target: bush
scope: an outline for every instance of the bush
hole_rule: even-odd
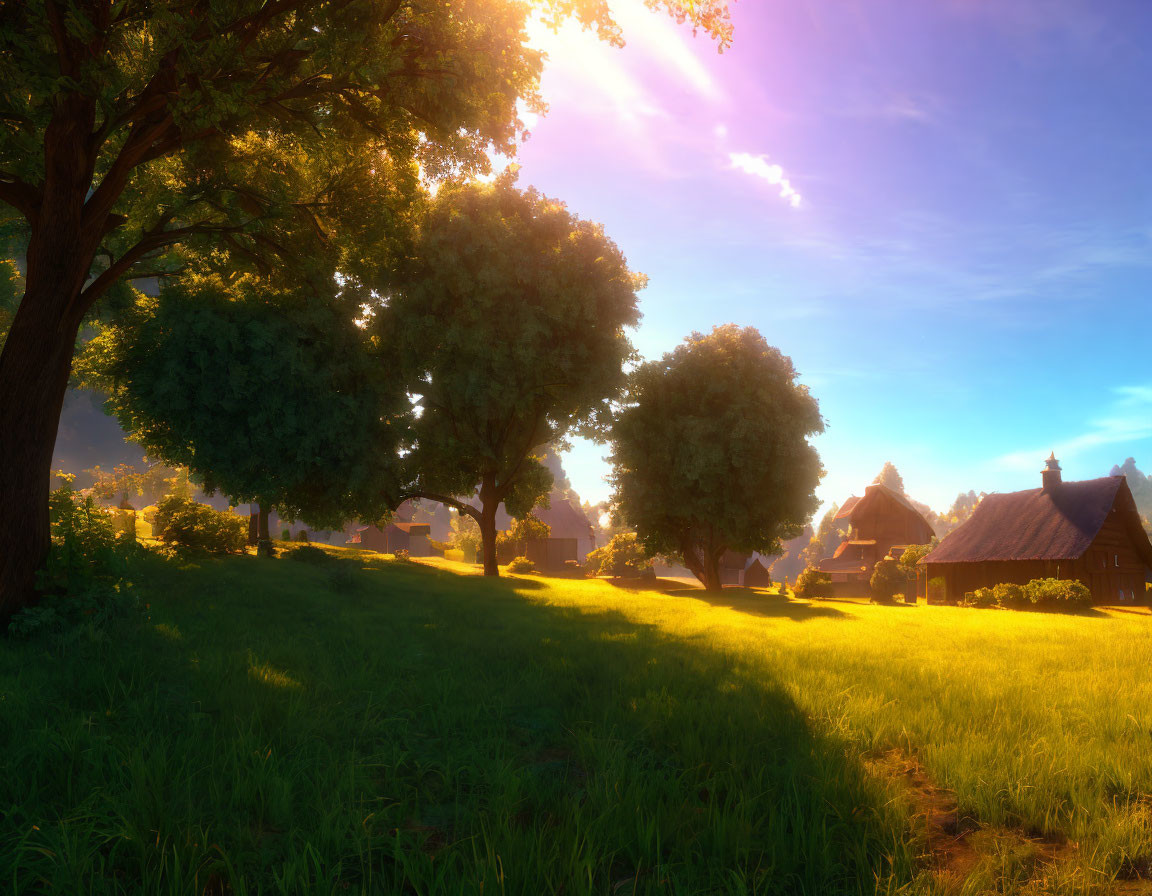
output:
[[[908,576],[895,559],[883,558],[876,563],[870,582],[873,600],[880,602],[891,602],[895,595],[903,590],[908,582]]]
[[[961,606],[982,608],[997,607],[1012,609],[1027,607],[1059,611],[1073,610],[1091,605],[1091,592],[1078,580],[1035,579],[1023,586],[1011,583],[1002,583],[992,587],[980,588],[965,594]]]
[[[526,557],[522,556],[517,556],[507,564],[507,570],[512,573],[534,573],[536,570],[533,563]]]
[[[965,593],[959,604],[966,607],[985,608],[999,606],[999,602],[994,588],[984,587]]]
[[[291,541],[292,539],[291,533],[290,529],[286,528],[282,530],[281,537],[280,541]]]
[[[1032,580],[1022,588],[1023,596],[1033,605],[1043,609],[1062,610],[1070,610],[1089,606],[1091,602],[1091,594],[1088,588],[1077,580],[1062,580],[1050,578]]]
[[[301,529],[297,534],[295,540],[302,543],[309,543],[310,539],[307,530]]]
[[[59,474],[63,484],[50,494],[49,503],[52,541],[45,567],[38,574],[37,589],[42,598],[38,604],[20,611],[10,620],[9,631],[19,637],[62,631],[81,623],[99,625],[138,606],[127,579],[129,559],[138,551],[133,536],[118,536],[113,515],[98,507],[91,496],[82,498],[73,487],[74,476]]]
[[[528,540],[537,540],[550,538],[551,527],[533,515],[529,514],[522,518],[515,519],[511,527],[507,530],[498,532],[496,538],[496,545],[498,553],[506,555],[513,550],[524,549]]]
[[[1001,583],[992,588],[997,606],[1012,609],[1021,607],[1029,603],[1029,598],[1025,596],[1023,587],[1013,583]]]
[[[304,544],[287,551],[283,556],[284,558],[315,565],[323,565],[338,562],[336,558],[321,549],[310,544]]]
[[[777,594],[782,596],[786,596],[788,592],[786,581],[782,580],[778,584],[777,590]]]
[[[831,580],[829,574],[820,571],[812,567],[808,567],[798,575],[793,587],[793,591],[796,596],[805,599],[829,597],[832,593]]]
[[[634,533],[623,533],[612,537],[608,544],[589,553],[585,562],[592,574],[619,577],[638,577],[646,575],[652,568],[652,560]]]
[[[411,556],[409,551],[405,549],[401,549],[394,552],[393,556],[396,561],[405,562],[411,562]]]
[[[156,530],[159,539],[167,544],[198,553],[226,553],[243,552],[247,542],[247,520],[235,514],[217,511],[210,507],[180,495],[170,495],[158,502],[156,516]]]

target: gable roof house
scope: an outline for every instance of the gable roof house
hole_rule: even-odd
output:
[[[1063,483],[1059,464],[1053,454],[1042,472],[1042,488],[986,496],[970,517],[920,562],[927,570],[930,600],[957,601],[967,592],[1004,583],[1024,584],[1037,578],[1077,579],[1088,587],[1095,603],[1135,602],[1144,600],[1145,582],[1152,565],[1152,544],[1145,532],[1130,489],[1123,475]]]
[[[932,527],[906,496],[882,484],[868,485],[862,497],[851,496],[841,507],[833,521],[848,523],[848,534],[831,557],[821,561],[817,569],[829,574],[835,590],[839,592],[867,590],[876,562],[890,555],[897,556],[908,546],[928,543],[935,533]]]
[[[557,491],[551,493],[549,507],[537,506],[531,511],[533,515],[550,527],[549,537],[545,539],[530,539],[521,545],[508,545],[500,562],[508,562],[519,550],[541,570],[556,570],[563,569],[567,561],[583,563],[588,553],[596,547],[592,525],[583,511]],[[501,504],[497,514],[497,529],[508,529],[512,524],[512,519]]]
[[[383,553],[394,553],[400,550],[406,550],[412,556],[430,556],[434,553],[430,541],[431,524],[413,522],[415,510],[410,501],[405,501],[395,512],[392,520],[382,529],[374,525],[356,528],[346,543],[347,545]]]

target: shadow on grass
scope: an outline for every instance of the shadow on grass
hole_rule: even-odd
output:
[[[1108,606],[1101,608],[1112,612],[1117,612],[1132,615],[1147,617],[1152,616],[1152,611],[1147,607],[1134,607]]]
[[[845,745],[814,729],[781,685],[742,660],[611,612],[589,612],[537,603],[518,594],[531,579],[482,579],[404,565],[355,570],[358,583],[346,596],[331,593],[323,569],[235,558],[184,570],[158,569],[147,583],[154,619],[117,637],[78,645],[46,664],[35,646],[0,657],[0,692],[8,696],[0,750],[19,775],[0,776],[0,804],[13,809],[0,822],[0,876],[17,884],[86,893],[85,880],[113,880],[121,890],[157,893],[279,891],[580,893],[647,892],[867,893],[911,874],[903,821]],[[768,597],[684,592],[693,598],[759,606],[747,612],[826,615],[826,609]]]
[[[599,576],[595,579],[620,590],[639,593],[643,592],[670,593],[674,591],[690,592],[694,589],[685,586],[684,582],[675,579],[634,577],[636,578]]]
[[[753,591],[748,589],[725,588],[722,592],[708,592],[697,589],[674,590],[667,592],[670,596],[692,598],[719,607],[731,609],[756,616],[775,618],[785,618],[798,621],[820,618],[833,619],[852,619],[851,615],[833,607],[789,598],[785,596]]]

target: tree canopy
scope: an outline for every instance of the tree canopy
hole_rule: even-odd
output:
[[[614,504],[619,518],[633,528],[650,555],[678,555],[709,590],[719,588],[718,561],[726,550],[779,554],[782,540],[797,537],[819,504],[814,492],[822,475],[820,460],[808,438],[824,430],[818,405],[805,386],[798,384],[791,360],[769,345],[757,330],[729,324],[715,328],[709,335],[696,333],[663,358],[643,364],[632,375],[627,404],[617,414],[613,432]]]
[[[261,260],[285,255],[276,237],[277,225],[289,219],[324,227],[316,214],[322,203],[296,172],[342,147],[360,151],[370,170],[382,167],[434,177],[488,170],[488,151],[512,152],[524,130],[517,104],[538,111],[542,54],[526,44],[526,22],[535,11],[554,21],[573,15],[611,41],[621,40],[604,0],[454,0],[450,3],[427,0],[233,0],[31,0],[0,4],[0,226],[18,232],[28,272],[0,354],[0,541],[11,548],[0,559],[0,615],[34,600],[35,572],[49,545],[47,502],[52,449],[79,328],[99,298],[122,279],[168,269],[167,250],[190,241]],[[713,35],[723,48],[731,34],[722,0],[647,0]]]
[[[881,471],[874,480],[874,484],[881,484],[902,495],[905,493],[905,486],[901,475],[893,463],[889,461],[884,464]]]
[[[274,305],[258,279],[247,278],[228,284],[213,276],[187,276],[165,287],[157,299],[144,299],[135,313],[102,336],[89,355],[110,396],[108,404],[128,432],[153,456],[190,468],[208,492],[221,491],[234,503],[255,502],[321,528],[337,528],[353,516],[378,520],[392,508],[401,483],[398,452],[406,435],[409,408],[398,373],[383,371],[365,332],[354,324],[352,311],[338,302],[319,302],[298,294],[278,294]]]
[[[598,225],[577,218],[562,204],[531,189],[519,190],[512,172],[489,184],[456,184],[441,189],[420,228],[411,258],[402,267],[396,288],[377,315],[385,349],[399,362],[419,409],[409,461],[412,496],[453,500],[454,505],[477,516],[485,541],[486,572],[495,574],[495,510],[502,502],[512,516],[524,516],[551,487],[553,477],[537,456],[544,445],[562,440],[575,427],[587,432],[607,419],[611,402],[620,396],[625,380],[623,366],[633,351],[625,330],[638,321],[636,293],[645,280],[629,271],[624,256]],[[479,489],[480,510],[452,497],[469,496]]]

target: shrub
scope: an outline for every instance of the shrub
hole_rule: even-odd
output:
[[[138,550],[131,536],[118,536],[113,516],[97,506],[92,496],[81,497],[73,487],[74,475],[58,474],[63,484],[51,493],[49,500],[52,541],[45,567],[38,574],[37,589],[41,596],[39,603],[16,614],[10,622],[8,631],[19,637],[62,631],[81,623],[99,625],[138,606],[127,577],[129,560]]]
[[[1022,588],[1023,594],[1033,605],[1043,609],[1068,610],[1089,606],[1091,602],[1091,594],[1088,588],[1077,580],[1062,580],[1050,578],[1032,580]]]
[[[401,549],[394,552],[393,556],[396,561],[405,562],[411,562],[411,556],[409,551],[405,549]]]
[[[870,582],[873,600],[880,602],[890,602],[906,585],[908,581],[907,575],[895,559],[883,558],[876,563]]]
[[[793,591],[797,597],[805,599],[829,597],[832,592],[831,580],[829,574],[820,571],[812,567],[808,567],[798,575],[793,587]]]
[[[785,580],[781,580],[778,585],[777,590],[777,594],[782,596],[786,596],[788,592],[787,585]]]
[[[1013,583],[1001,583],[992,588],[997,605],[1008,609],[1018,608],[1029,603],[1029,599],[1025,596],[1023,587]]]
[[[323,565],[337,562],[337,559],[323,550],[310,544],[304,544],[289,550],[283,556],[284,558],[315,565]]]
[[[515,519],[509,529],[497,533],[496,545],[498,553],[524,548],[528,540],[547,539],[550,535],[551,527],[530,513],[522,518]]]
[[[208,506],[181,495],[169,495],[158,503],[156,517],[156,529],[159,539],[167,544],[200,553],[222,553],[243,552],[247,541],[247,520],[235,514],[217,511]]]
[[[533,563],[527,557],[519,556],[511,560],[507,566],[508,571],[512,573],[532,573],[536,571]]]
[[[999,602],[994,588],[984,587],[965,593],[959,604],[966,607],[986,608],[998,606]]]
[[[638,577],[647,574],[652,568],[652,560],[634,533],[623,533],[614,536],[606,545],[589,553],[586,559],[587,566],[594,574],[618,577]]]
[[[928,581],[927,586],[926,598],[928,602],[943,602],[946,588],[946,580],[942,577],[934,577]]]
[[[282,530],[281,537],[280,541],[291,541],[292,539],[291,533],[290,529],[286,528]]]
[[[134,541],[136,537],[137,522],[136,520],[137,514],[135,510],[120,508],[116,508],[107,511],[117,536]]]
[[[309,543],[310,539],[307,530],[301,529],[297,534],[295,540],[302,543]]]

